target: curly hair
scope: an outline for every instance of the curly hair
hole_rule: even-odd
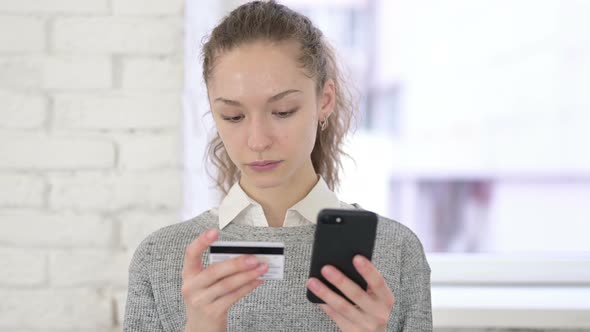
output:
[[[213,30],[204,44],[202,49],[203,77],[206,85],[210,79],[216,60],[225,53],[241,45],[262,40],[267,40],[273,42],[294,41],[299,45],[300,53],[297,59],[305,70],[307,75],[315,81],[317,93],[319,97],[325,83],[329,79],[333,80],[335,87],[335,106],[324,130],[317,130],[316,140],[311,155],[311,159],[315,172],[323,177],[330,189],[336,190],[340,181],[339,172],[342,167],[341,156],[348,156],[343,150],[343,142],[351,127],[357,107],[332,47],[325,39],[322,32],[305,16],[273,1],[253,1],[240,6],[228,14]],[[208,144],[207,157],[217,169],[214,179],[218,188],[225,194],[239,179],[239,171],[230,158],[218,133],[217,132]]]

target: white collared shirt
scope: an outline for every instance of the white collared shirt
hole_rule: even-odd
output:
[[[212,213],[219,216],[219,229],[222,229],[232,222],[234,223],[260,227],[269,227],[268,223],[261,205],[248,196],[241,187],[237,181],[222,201],[219,207],[211,210]],[[354,209],[354,206],[341,202],[333,191],[331,191],[321,176],[318,181],[308,194],[303,199],[287,210],[284,222],[282,227],[289,227],[300,226],[310,224],[315,224],[317,215],[321,209],[328,208],[345,208]]]

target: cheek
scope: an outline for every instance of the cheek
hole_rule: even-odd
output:
[[[317,131],[317,120],[315,116],[314,116],[306,128],[306,141],[310,146],[310,153],[315,143]]]
[[[236,146],[242,141],[239,137],[239,134],[237,130],[232,130],[232,129],[222,125],[217,127],[218,132],[221,139],[224,145],[225,149],[233,160],[234,152],[239,150],[239,146]]]
[[[281,136],[281,141],[288,146],[292,150],[299,154],[309,156],[311,152],[315,143],[315,137],[316,133],[315,128],[313,122],[306,121],[294,127],[290,130],[282,132]]]

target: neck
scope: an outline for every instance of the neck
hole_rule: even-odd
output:
[[[262,206],[267,220],[270,227],[281,227],[283,225],[287,210],[303,199],[317,183],[318,179],[310,159],[302,169],[289,179],[277,186],[268,188],[261,188],[253,186],[243,179],[240,179],[240,184],[242,188],[248,195]]]

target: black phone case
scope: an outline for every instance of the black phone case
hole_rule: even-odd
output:
[[[367,283],[356,270],[352,262],[355,255],[359,254],[371,260],[374,247],[378,219],[375,213],[363,210],[323,209],[318,215],[317,225],[314,238],[310,270],[310,277],[316,277],[335,292],[354,304],[351,300],[325,279],[321,274],[321,268],[326,265],[333,265],[366,291]],[[307,298],[314,303],[325,303],[319,298],[308,289]],[[341,222],[336,222],[336,217],[341,218]]]

